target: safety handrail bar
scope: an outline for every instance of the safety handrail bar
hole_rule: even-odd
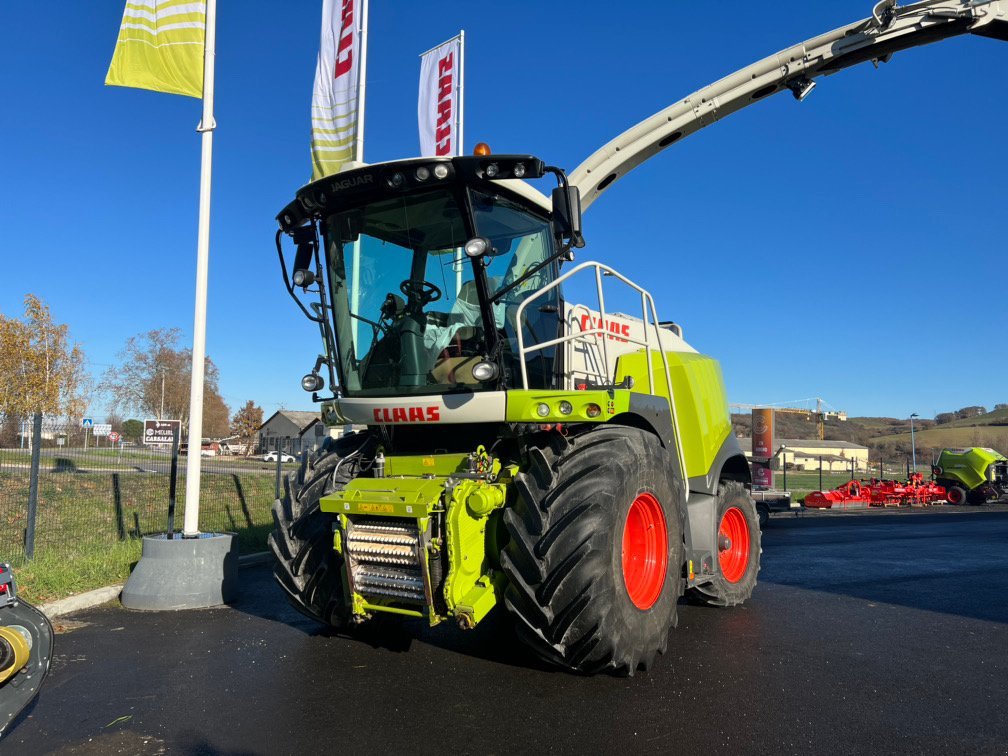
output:
[[[606,314],[602,289],[602,271],[640,293],[645,342],[621,335],[621,340],[645,347],[648,372],[649,393],[655,395],[650,328],[653,328],[664,369],[677,450],[683,478],[684,494],[688,500],[689,491],[686,466],[668,360],[662,344],[659,323],[653,298],[650,293],[607,265],[593,261],[587,261],[576,266],[531,294],[520,303],[515,314],[515,324],[523,389],[528,390],[528,378],[526,362],[526,354],[554,345],[591,335],[601,335],[606,377],[609,381],[614,379],[610,368],[608,338],[612,334],[605,328]],[[522,315],[529,304],[545,295],[576,274],[590,268],[594,269],[601,327],[593,329],[584,330],[554,339],[525,346],[522,326]]]

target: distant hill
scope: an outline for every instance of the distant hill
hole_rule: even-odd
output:
[[[1003,408],[975,417],[956,420],[937,426],[942,428],[961,427],[988,426],[1008,426],[1008,407],[1001,407]]]
[[[932,419],[914,419],[914,438],[918,458],[928,458],[945,447],[976,446],[990,447],[1008,455],[1008,406],[997,410],[970,418],[959,419],[939,425]],[[881,417],[850,417],[845,423],[831,417],[825,421],[824,434],[826,439],[852,442],[870,447],[872,458],[895,458],[911,454],[909,419]],[[778,438],[817,439],[817,424],[811,416],[777,412],[775,416],[775,432]],[[736,434],[748,437],[751,433],[751,414],[732,414],[733,427]]]

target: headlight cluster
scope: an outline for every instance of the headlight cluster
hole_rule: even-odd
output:
[[[559,400],[552,408],[548,402],[538,402],[535,409],[536,414],[539,418],[543,418],[558,414],[565,417],[575,416],[575,407],[569,400]],[[579,406],[576,416],[592,419],[599,417],[601,414],[601,407],[596,403],[590,402]]]
[[[415,186],[420,184],[433,183],[446,179],[451,175],[452,171],[450,163],[446,162],[421,165],[412,168],[404,168],[388,175],[385,180],[388,187],[394,189],[399,189],[409,185]]]
[[[544,165],[542,161],[531,156],[495,156],[479,161],[476,172],[484,178],[493,180],[508,179],[540,178],[544,172]]]

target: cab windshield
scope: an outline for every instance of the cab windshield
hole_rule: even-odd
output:
[[[328,217],[325,229],[327,259],[344,395],[350,396],[428,394],[496,388],[498,379],[488,386],[473,377],[472,367],[489,356],[488,341],[500,342],[499,360],[508,386],[517,367],[514,312],[520,301],[552,279],[554,266],[550,265],[521,281],[494,302],[481,306],[475,279],[476,265],[483,266],[491,297],[525,275],[531,267],[553,255],[553,240],[549,222],[505,198],[471,192],[468,199],[474,215],[469,225],[457,192],[445,190],[384,199]],[[473,236],[475,232],[490,239],[492,251],[476,262],[466,256],[462,246]],[[545,340],[536,326],[542,312],[523,320],[525,343]],[[556,314],[548,337],[555,336]]]

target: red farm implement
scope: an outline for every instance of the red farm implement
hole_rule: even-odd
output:
[[[853,505],[860,505],[877,507],[898,506],[925,506],[946,500],[946,489],[930,481],[924,481],[922,473],[914,473],[906,483],[893,480],[851,480],[830,491],[815,491],[805,496],[804,505],[811,508],[842,508]]]

